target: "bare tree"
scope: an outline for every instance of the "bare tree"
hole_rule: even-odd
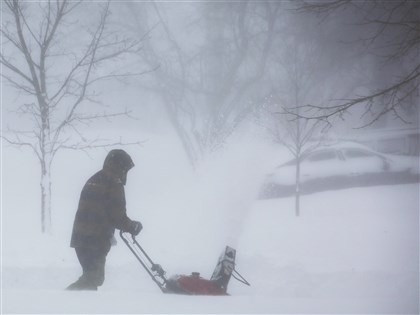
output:
[[[145,41],[144,49],[140,55],[151,66],[161,65],[155,73],[155,85],[150,87],[161,99],[170,120],[182,143],[192,165],[196,165],[199,160],[208,153],[220,147],[250,112],[252,103],[248,101],[255,92],[259,81],[264,75],[273,37],[275,36],[275,27],[281,3],[268,1],[254,2],[243,1],[241,2],[198,2],[191,5],[198,18],[191,22],[192,26],[184,31],[192,34],[188,43],[182,42],[172,30],[170,22],[165,18],[167,5],[153,2],[149,4],[128,3],[135,27],[133,31],[142,33],[149,28],[148,20],[157,23],[153,35],[165,40],[167,51],[161,51],[162,43],[154,40],[153,36]]]
[[[277,70],[284,81],[275,86],[263,102],[263,109],[268,115],[268,120],[262,123],[276,142],[285,146],[295,159],[295,174],[295,215],[300,217],[301,175],[301,163],[304,157],[319,146],[323,139],[324,126],[320,120],[312,120],[304,118],[300,114],[302,105],[310,99],[321,98],[319,91],[326,82],[322,78],[319,67],[322,67],[322,55],[317,52],[318,45],[314,39],[305,41],[293,34],[289,39],[283,39],[282,44],[288,47],[283,53],[276,56]]]
[[[369,118],[363,126],[371,125],[385,115],[392,114],[399,119],[405,122],[413,121],[413,117],[409,118],[404,113],[408,109],[416,108],[419,102],[420,66],[419,58],[420,44],[420,3],[416,1],[405,0],[391,1],[367,1],[337,0],[335,1],[316,1],[306,2],[299,8],[300,12],[309,12],[316,13],[326,21],[333,18],[350,14],[355,29],[363,37],[359,41],[380,63],[380,67],[390,70],[382,76],[380,85],[371,87],[371,92],[364,95],[356,95],[343,99],[336,99],[326,106],[321,106],[310,104],[305,107],[310,111],[302,115],[309,118],[323,119],[327,121],[334,116],[343,116],[352,108],[359,106],[364,106],[362,117]],[[389,77],[393,80],[383,80],[383,77]]]
[[[63,149],[72,149],[81,150],[112,145],[108,140],[102,139],[87,140],[79,130],[81,125],[87,125],[98,119],[129,115],[127,110],[110,113],[105,110],[100,111],[81,106],[85,103],[95,104],[96,94],[93,89],[94,84],[102,80],[139,74],[112,70],[108,70],[107,62],[120,60],[124,54],[138,51],[139,43],[107,30],[107,21],[110,13],[109,2],[102,5],[94,4],[94,12],[100,18],[95,27],[84,32],[76,26],[77,17],[70,18],[80,7],[81,1],[76,2],[67,0],[32,3],[16,0],[4,0],[5,13],[1,30],[2,37],[6,41],[0,56],[0,61],[4,69],[2,76],[19,94],[21,100],[29,102],[17,108],[16,113],[27,119],[28,128],[24,130],[13,128],[5,131],[3,138],[11,144],[32,149],[41,164],[41,224],[42,232],[51,232],[51,166],[57,152]],[[79,42],[85,42],[85,46],[67,44],[72,26],[76,27]],[[114,144],[120,144],[122,140],[117,140]]]

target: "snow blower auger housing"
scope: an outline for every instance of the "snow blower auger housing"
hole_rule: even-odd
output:
[[[236,250],[227,246],[219,258],[215,269],[210,280],[202,278],[198,272],[192,272],[191,275],[175,275],[168,278],[163,268],[158,264],[154,263],[137,241],[135,237],[127,233],[120,232],[120,236],[124,242],[152,279],[163,293],[170,293],[192,295],[228,295],[227,288],[231,276],[237,280],[249,286],[250,285],[235,269],[235,264]]]

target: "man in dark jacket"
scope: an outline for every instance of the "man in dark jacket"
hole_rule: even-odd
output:
[[[71,290],[97,290],[97,287],[102,285],[104,281],[104,270],[106,257],[111,247],[111,243],[114,238],[114,231],[117,229],[136,235],[141,231],[142,227],[140,222],[131,220],[126,213],[126,204],[124,190],[128,172],[134,165],[129,155],[124,150],[111,150],[107,156],[104,163],[103,168],[89,179],[83,188],[74,222],[70,246],[75,248],[76,253],[83,270],[83,275],[66,289]]]

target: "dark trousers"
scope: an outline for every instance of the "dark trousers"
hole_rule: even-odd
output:
[[[97,290],[97,288],[103,284],[105,276],[105,267],[106,257],[109,251],[105,249],[90,248],[76,247],[75,250],[79,261],[82,267],[83,273],[81,277],[75,282],[68,287],[67,286],[67,290]]]

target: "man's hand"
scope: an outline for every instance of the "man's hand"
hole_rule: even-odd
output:
[[[133,221],[131,228],[131,229],[130,233],[134,236],[137,236],[139,234],[143,227],[141,223],[138,221]]]

